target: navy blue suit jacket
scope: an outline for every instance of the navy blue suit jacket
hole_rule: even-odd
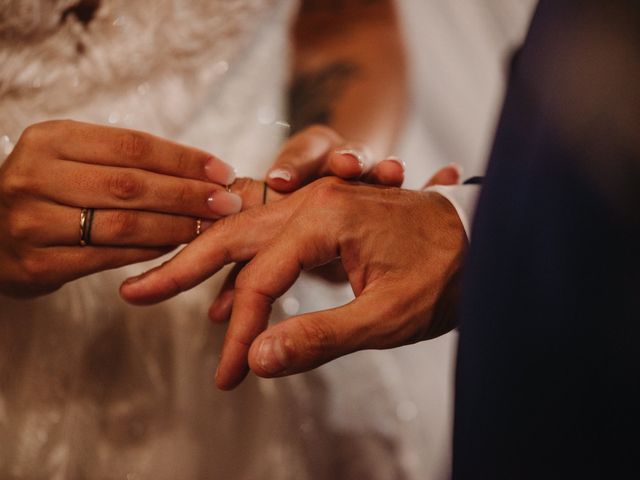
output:
[[[640,478],[640,424],[640,176],[640,1],[541,0],[525,44],[512,61],[510,83],[476,217],[464,282],[457,372],[453,478],[458,479],[547,479],[622,478],[622,471],[634,468],[633,478]]]

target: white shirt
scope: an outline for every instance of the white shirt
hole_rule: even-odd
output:
[[[438,193],[447,199],[456,210],[462,223],[469,241],[471,237],[471,227],[478,199],[481,189],[480,185],[473,184],[471,185],[456,185],[444,186],[438,185],[429,187],[425,190]]]

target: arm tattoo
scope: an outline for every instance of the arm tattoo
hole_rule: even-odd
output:
[[[359,70],[356,64],[344,60],[332,63],[315,72],[301,74],[294,79],[289,94],[289,116],[292,135],[313,124],[330,124],[333,115],[332,107],[344,91],[352,78],[358,74]]]

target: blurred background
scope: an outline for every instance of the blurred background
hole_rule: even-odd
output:
[[[412,87],[412,117],[407,135],[410,145],[420,144],[421,149],[406,152],[410,164],[429,164],[433,167],[454,161],[464,167],[468,176],[481,174],[484,170],[502,100],[509,58],[524,37],[536,2],[531,0],[486,0],[479,2],[468,0],[443,1],[437,0],[397,0],[402,17],[409,51]],[[411,186],[418,186],[422,180],[409,174]]]

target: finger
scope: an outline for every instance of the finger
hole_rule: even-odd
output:
[[[271,203],[286,197],[286,194],[275,191],[269,187],[262,181],[258,181],[248,178],[239,178],[231,187],[231,191],[241,196],[242,200],[243,210],[247,210],[252,208],[264,206],[264,204]]]
[[[216,222],[211,228],[191,243],[170,261],[164,265],[137,277],[129,279],[122,285],[120,292],[122,297],[130,303],[142,305],[156,303],[176,295],[197,285],[230,263],[245,261],[253,257],[259,248],[272,239],[290,215],[288,208],[274,208],[281,202],[258,209],[252,209]]]
[[[405,169],[406,167],[403,161],[395,157],[390,157],[375,165],[369,174],[365,176],[364,180],[368,183],[394,187],[401,187],[404,181]]]
[[[229,327],[226,334],[221,357],[216,376],[216,385],[223,390],[229,390],[235,388],[245,377],[248,372],[248,353],[254,339],[266,328],[271,311],[272,301],[287,290],[296,280],[300,272],[300,266],[296,259],[291,256],[279,259],[278,274],[273,274],[263,280],[268,285],[269,290],[277,292],[272,296],[242,281],[243,276],[257,274],[250,262],[245,268],[247,273],[242,272],[234,292],[234,300]]]
[[[131,210],[98,209],[94,211],[91,223],[87,223],[85,228],[90,229],[91,244],[95,246],[125,246],[145,248],[176,246],[190,242],[197,236],[198,227],[196,218]],[[29,227],[32,236],[38,240],[38,244],[50,246],[79,245],[80,236],[79,227],[81,209],[50,204],[43,204],[37,216],[30,216]],[[200,232],[205,231],[212,223],[207,221],[201,221]]]
[[[147,133],[131,130],[71,121],[49,122],[45,128],[51,129],[51,143],[56,152],[63,158],[70,160],[117,167],[134,167],[166,175],[216,182],[222,185],[229,185],[236,179],[235,170],[229,165],[209,153],[164,139]]]
[[[328,161],[329,175],[333,175],[346,180],[350,180],[359,178],[373,167],[373,159],[371,154],[367,148],[360,145],[350,144],[346,144],[337,148],[329,154]]]
[[[454,185],[459,183],[461,178],[462,172],[461,167],[456,164],[451,164],[444,167],[434,174],[431,178],[422,189],[435,185]]]
[[[64,247],[42,248],[32,253],[30,267],[32,274],[38,278],[38,283],[47,284],[61,284],[105,270],[117,268],[128,265],[152,260],[170,252],[172,247],[145,249],[127,248],[89,247]]]
[[[299,188],[312,180],[328,173],[327,156],[332,149],[344,141],[330,128],[315,126],[306,129],[295,135],[287,142],[279,154],[274,164],[267,174],[267,184],[276,191],[285,192],[290,192]]]
[[[389,319],[394,316],[385,317],[388,313],[381,306],[380,295],[369,292],[360,296],[350,303],[344,306],[320,312],[316,312],[290,318],[268,329],[252,342],[248,356],[250,369],[262,377],[273,377],[289,375],[310,370],[342,356],[367,348],[382,348],[386,345],[383,339],[386,335],[393,336],[393,327]]]
[[[266,248],[260,251],[239,274],[236,282],[231,319],[223,347],[222,354],[216,377],[216,383],[219,388],[226,390],[234,388],[243,380],[248,371],[248,352],[255,338],[266,328],[273,302],[290,288],[296,280],[303,268],[312,268],[335,258],[337,249],[333,236],[327,235],[320,238],[313,237],[313,232],[302,230],[302,225],[297,223],[292,225]],[[324,225],[325,232],[331,229]]]
[[[153,211],[213,219],[239,212],[242,207],[242,198],[236,194],[227,192],[222,186],[195,180],[178,178],[137,169],[99,166],[66,161],[58,161],[51,164],[47,176],[41,176],[33,180],[34,188],[40,195],[62,204],[81,208],[86,207],[108,209],[112,208]],[[65,184],[68,188],[58,188]]]
[[[229,321],[233,305],[236,279],[239,273],[246,264],[242,262],[236,264],[228,274],[216,299],[209,309],[209,318],[215,323],[224,323]]]

